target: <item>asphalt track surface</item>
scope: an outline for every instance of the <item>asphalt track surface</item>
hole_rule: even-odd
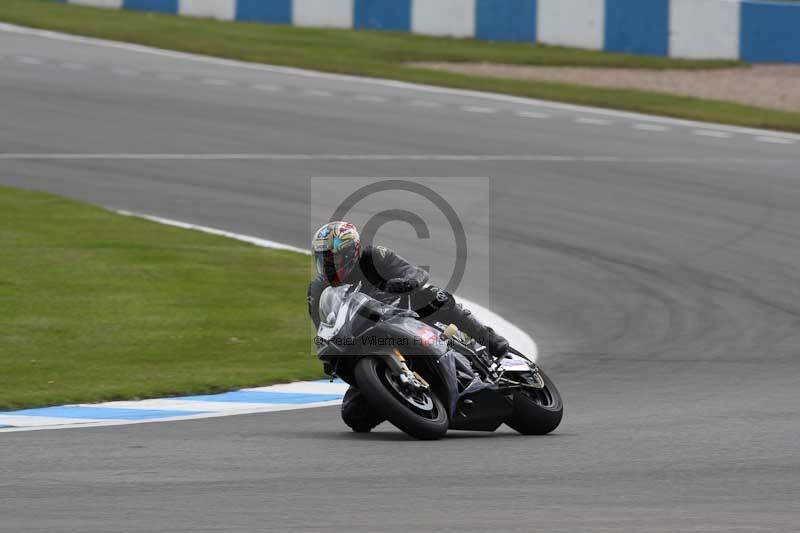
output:
[[[555,435],[525,438],[505,430],[489,435],[453,433],[440,442],[414,442],[386,425],[367,437],[346,432],[334,408],[135,426],[4,434],[0,456],[0,531],[156,531],[379,530],[790,531],[800,522],[800,329],[800,144],[773,144],[746,133],[673,124],[615,116],[233,67],[0,32],[0,153],[95,154],[389,154],[401,157],[221,159],[0,159],[0,183],[50,191],[112,207],[149,213],[307,246],[310,176],[486,176],[491,177],[492,307],[536,335],[544,365],[561,388],[566,404],[565,420]],[[440,154],[450,158],[403,158],[410,154]],[[561,158],[507,157],[540,154]],[[548,116],[518,116],[520,110]]]

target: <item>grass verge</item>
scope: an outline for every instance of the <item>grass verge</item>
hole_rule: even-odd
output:
[[[310,273],[308,258],[295,253],[263,249],[237,241],[118,215],[103,209],[47,194],[0,187],[0,409],[220,391],[233,388],[321,377],[321,366],[312,353],[310,324],[305,307],[305,292]]]
[[[524,44],[430,37],[399,33],[305,28],[215,21],[148,13],[97,9],[42,0],[3,0],[0,4],[0,20],[23,25],[233,59],[299,67],[331,72],[393,79],[442,86],[495,92],[565,102],[706,121],[790,131],[800,131],[800,114],[713,100],[705,100],[662,93],[622,89],[603,89],[577,85],[523,80],[501,79],[435,71],[407,66],[406,62],[451,61],[560,66],[582,66],[663,69],[669,68],[692,69],[719,68],[741,65],[734,61],[701,61],[629,55]]]

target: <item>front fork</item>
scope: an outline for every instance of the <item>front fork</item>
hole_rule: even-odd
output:
[[[430,385],[418,373],[411,370],[408,366],[404,356],[395,348],[392,353],[383,355],[382,357],[389,367],[391,371],[399,377],[401,386],[410,388],[416,391],[421,390],[430,390]]]

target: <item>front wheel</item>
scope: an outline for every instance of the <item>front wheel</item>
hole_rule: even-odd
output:
[[[443,436],[448,429],[449,421],[446,410],[440,399],[430,389],[411,392],[404,391],[397,379],[386,364],[378,357],[370,356],[362,358],[357,364],[354,372],[359,389],[366,398],[372,408],[394,425],[412,437],[423,440],[434,440]]]
[[[520,433],[527,435],[543,435],[554,431],[560,424],[563,414],[563,404],[559,393],[554,384],[540,368],[538,372],[544,385],[541,389],[524,388],[514,393],[513,414],[506,424]]]

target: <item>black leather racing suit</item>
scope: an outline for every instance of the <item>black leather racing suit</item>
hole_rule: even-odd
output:
[[[412,308],[420,315],[420,319],[431,324],[435,322],[452,323],[486,347],[491,354],[500,356],[506,352],[508,345],[506,340],[478,321],[470,311],[457,303],[452,295],[444,290],[427,284],[430,276],[426,271],[411,264],[393,251],[383,246],[366,246],[363,251],[358,267],[351,272],[343,282],[349,284],[361,283],[362,292],[386,304],[396,300],[399,292],[405,292],[402,287],[413,288],[409,292]],[[342,416],[345,422],[356,431],[368,431],[382,420],[370,411],[357,390],[351,387],[345,396],[342,408]],[[316,329],[320,326],[319,303],[322,292],[330,285],[321,274],[311,282],[308,291],[308,310]]]

